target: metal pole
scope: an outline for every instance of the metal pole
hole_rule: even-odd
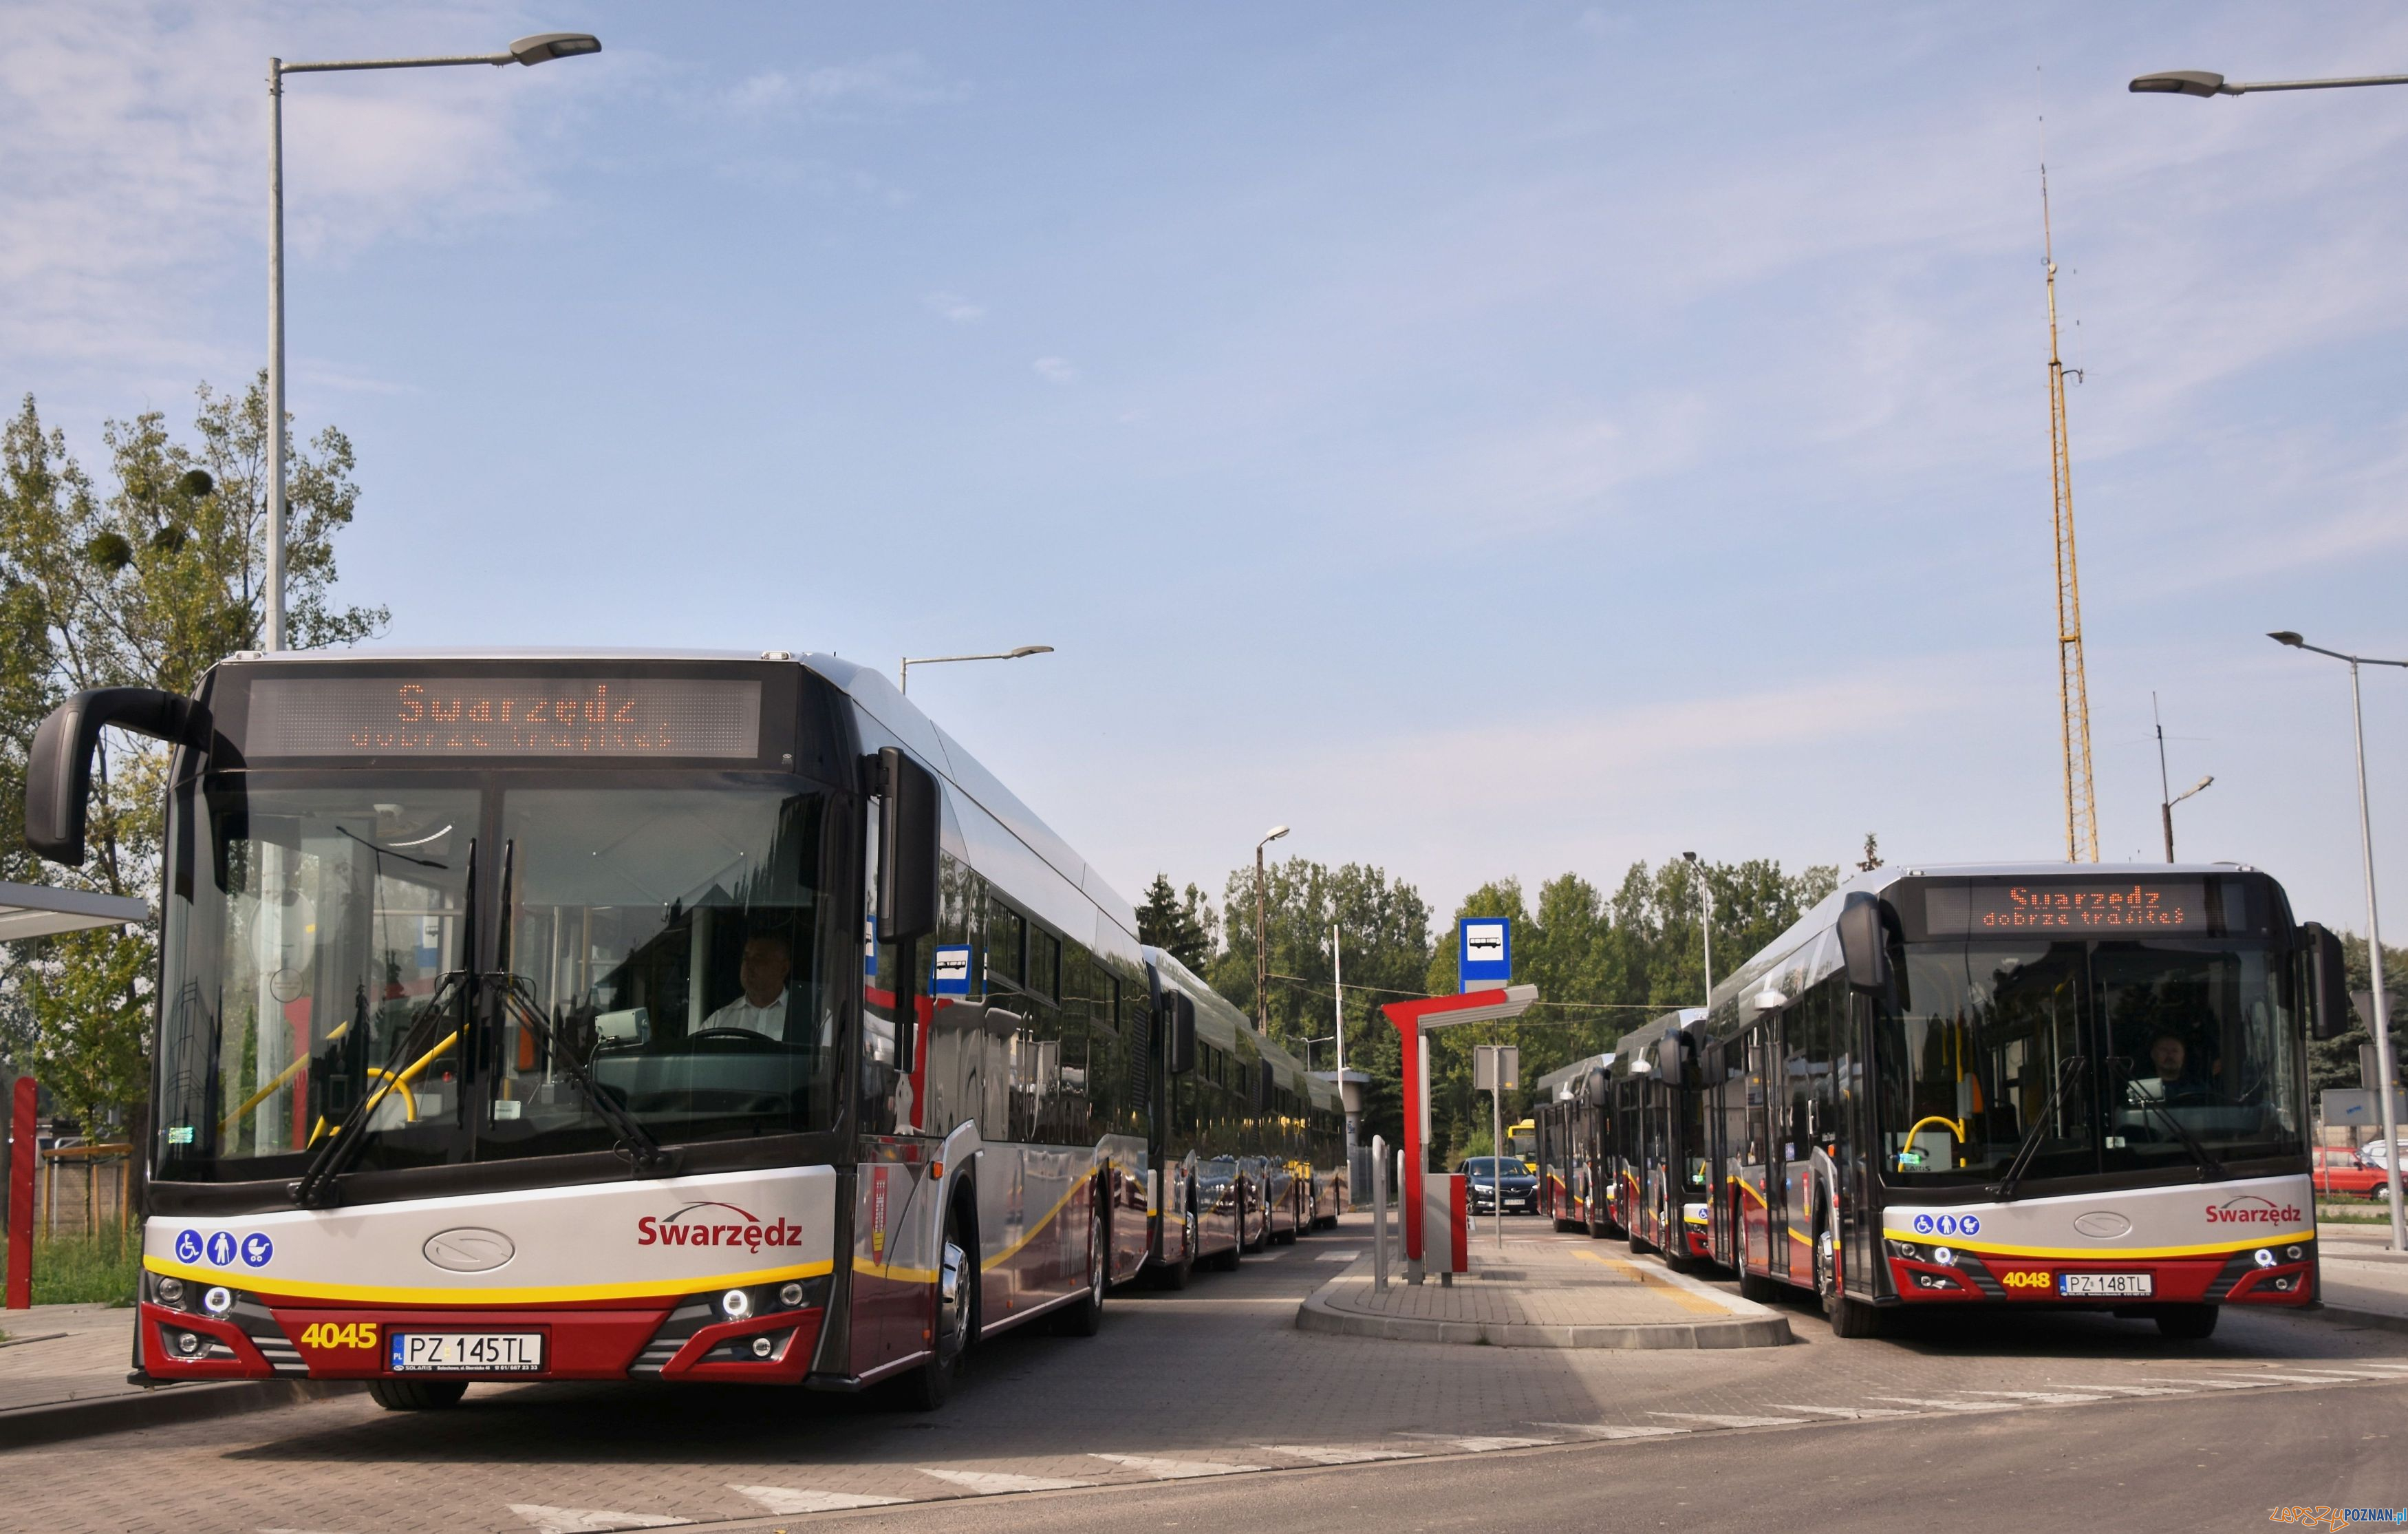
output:
[[[1264,941],[1266,899],[1266,866],[1263,842],[1258,842],[1256,850],[1257,962],[1257,1027],[1267,1038],[1269,1032],[1268,1021],[1268,955]]]
[[[1703,948],[1703,960],[1705,971],[1705,1006],[1710,1011],[1712,1005],[1713,979],[1711,939],[1711,928],[1713,911],[1711,885],[1706,882],[1704,866],[1699,864],[1700,889],[1704,898]]]
[[[286,648],[285,582],[286,450],[283,222],[283,194],[281,169],[281,59],[271,56],[268,76],[270,105],[269,353],[266,409],[268,417],[268,489],[264,650],[273,652]]]
[[[1496,1245],[1501,1254],[1503,1247],[1502,1211],[1502,1163],[1503,1159],[1501,1109],[1502,1047],[1496,1047],[1492,1070],[1492,1192],[1494,1196],[1493,1221]]]
[[[2161,717],[2157,716],[2157,695],[2152,692],[2153,717],[2157,750],[2160,759],[2161,802],[2166,861],[2170,866],[2175,862],[2174,839],[2171,813],[2172,798],[2167,767]]]
[[[2408,1219],[2404,1219],[2397,1117],[2393,1096],[2392,1067],[2372,839],[2358,658],[2350,657],[2354,736],[2357,751],[2358,783],[2361,815],[2361,844],[2369,913],[2369,942],[2373,1039],[2383,1077],[2379,1094],[2386,1149],[2386,1178],[2393,1252],[2408,1252]]]
[[[1372,1143],[1373,1261],[1375,1292],[1384,1292],[1388,1284],[1387,1211],[1388,1204],[1386,1162],[1387,1158],[1383,1137],[1374,1136]]]

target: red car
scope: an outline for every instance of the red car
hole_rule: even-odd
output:
[[[2318,1147],[2314,1150],[2313,1184],[2318,1194],[2363,1197],[2378,1197],[2385,1187],[2386,1174],[2383,1168],[2363,1166],[2352,1150],[2335,1147]]]

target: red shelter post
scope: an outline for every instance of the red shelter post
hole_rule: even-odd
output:
[[[6,1282],[6,1309],[29,1309],[32,1304],[32,1280],[37,1089],[34,1077],[20,1076],[14,1085],[8,1183],[8,1245]]]
[[[1383,1004],[1381,1009],[1399,1033],[1404,1101],[1405,1180],[1399,1193],[1409,1280],[1418,1283],[1425,1254],[1422,1207],[1429,1124],[1427,1053],[1425,1036],[1430,1029],[1479,1022],[1503,1021],[1519,1015],[1536,1001],[1536,987],[1527,984]]]

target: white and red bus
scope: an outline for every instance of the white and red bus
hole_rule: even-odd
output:
[[[1815,1291],[1842,1335],[1870,1335],[1888,1313],[1908,1307],[2081,1307],[2152,1318],[2169,1336],[2205,1337],[2226,1305],[2304,1307],[2318,1292],[2304,1041],[2344,1026],[2347,1006],[2337,938],[2294,917],[2281,886],[2262,872],[2234,865],[2109,867],[2053,865],[1879,869],[1851,881],[1716,987],[1709,1019],[1665,1042],[1653,1064],[1657,1081],[1694,1072],[1705,1110],[1712,1254],[1754,1291],[1777,1283]]]
[[[45,857],[79,864],[93,751],[109,725],[172,741],[137,1363],[153,1381],[278,1376],[362,1380],[392,1409],[448,1406],[473,1379],[742,1380],[851,1391],[884,1382],[932,1406],[980,1339],[1031,1321],[1092,1333],[1111,1285],[1193,1250],[1162,1212],[1166,1102],[1196,1054],[1191,1008],[1163,1008],[1126,900],[878,673],[828,655],[238,655],[209,671],[196,699],[135,688],[79,694],[40,726],[29,768],[27,843]],[[1186,1158],[1273,1154],[1263,1118],[1310,1097],[1262,1042],[1229,1040],[1261,1073],[1181,1141]],[[1278,1235],[1268,1182],[1252,1239]]]

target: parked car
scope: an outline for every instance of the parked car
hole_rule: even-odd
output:
[[[2357,1148],[2355,1154],[2360,1164],[2381,1169],[2388,1165],[2390,1144],[2375,1140]],[[2402,1146],[2408,1146],[2408,1140],[2401,1140]]]
[[[1467,1158],[1455,1169],[1466,1179],[1467,1209],[1472,1212],[1493,1212],[1498,1209],[1500,1190],[1505,1211],[1536,1214],[1539,1211],[1537,1179],[1525,1163],[1515,1156],[1484,1157]]]
[[[2368,1166],[2350,1149],[2335,1147],[2318,1147],[2314,1150],[2313,1180],[2315,1192],[2321,1196],[2372,1197],[2382,1194],[2386,1175],[2383,1165]]]

